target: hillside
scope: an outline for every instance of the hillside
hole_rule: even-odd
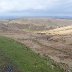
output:
[[[44,33],[54,35],[64,35],[71,34],[72,32],[72,24],[71,26],[67,26],[58,28],[51,30],[39,31],[38,32],[36,31],[38,33]]]
[[[72,70],[72,20],[62,19],[15,19],[17,20],[13,20],[1,21],[0,24],[0,36],[3,36],[13,39],[18,42],[25,45],[31,50],[41,56],[42,56],[46,58],[50,58],[50,61],[51,59],[54,63],[60,65],[58,66],[64,70],[64,72],[68,71],[66,72],[70,71],[71,72]]]
[[[18,43],[15,41],[14,40],[3,37],[0,37],[0,72],[63,72],[63,70],[59,68],[59,67],[55,65],[55,63],[48,59],[46,59],[42,57],[40,57],[40,56],[36,54],[27,47],[19,43]]]

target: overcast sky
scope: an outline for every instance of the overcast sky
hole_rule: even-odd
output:
[[[49,15],[57,16],[57,15],[61,16],[59,15],[64,16],[72,16],[72,0],[0,0],[0,16],[4,15],[8,16],[6,15],[10,16],[8,15],[17,15],[21,16],[19,15],[26,16],[51,16]]]

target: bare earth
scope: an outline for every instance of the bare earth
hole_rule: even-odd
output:
[[[47,57],[47,56],[49,57],[55,61],[59,63],[65,64],[62,66],[66,69],[72,69],[72,20],[68,20],[56,19],[28,19],[22,20],[24,19],[18,19],[20,20],[4,21],[0,21],[0,35],[3,36],[9,37],[14,39],[28,46],[30,47],[28,48],[31,48],[34,52],[39,53],[39,54]]]

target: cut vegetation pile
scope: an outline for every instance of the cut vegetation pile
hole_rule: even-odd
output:
[[[41,57],[37,54],[36,54],[33,52],[27,47],[19,43],[18,43],[15,41],[14,40],[3,37],[0,37],[0,72],[63,72],[63,70],[59,68],[61,67],[58,66],[49,59],[48,59]]]

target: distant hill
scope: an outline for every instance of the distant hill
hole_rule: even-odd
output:
[[[61,19],[72,19],[72,17],[70,16],[0,16],[0,20],[10,19],[10,20],[14,19],[23,18],[48,18]]]

